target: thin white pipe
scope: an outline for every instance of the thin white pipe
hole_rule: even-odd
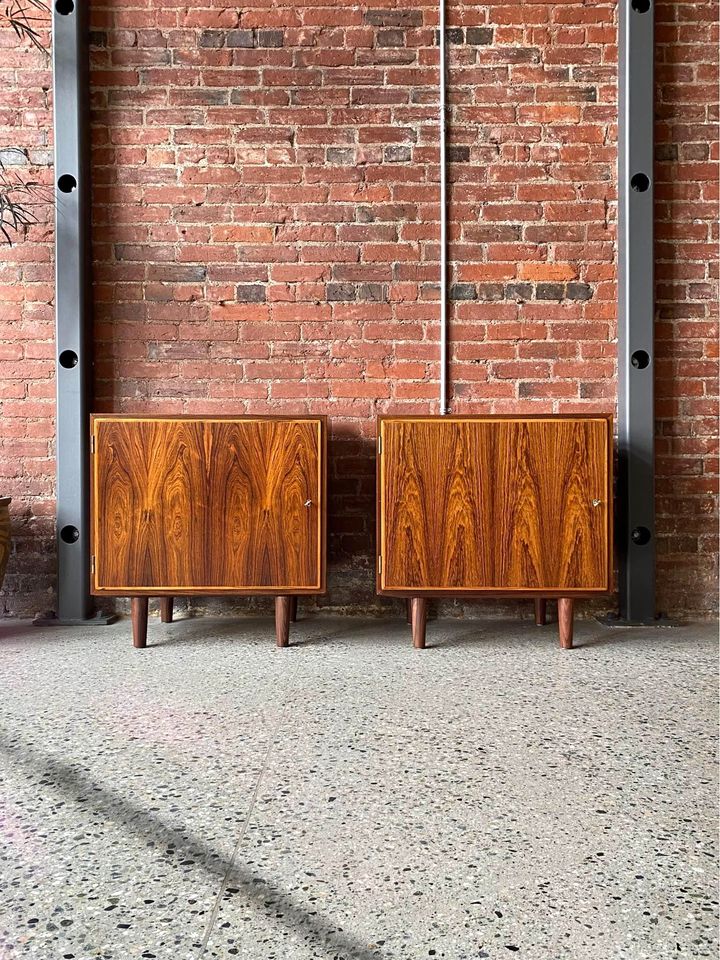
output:
[[[448,414],[448,295],[447,230],[447,176],[446,143],[446,35],[445,0],[439,0],[439,45],[440,51],[439,78],[439,130],[440,152],[440,414]]]

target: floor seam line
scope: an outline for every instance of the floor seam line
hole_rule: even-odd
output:
[[[280,716],[270,738],[269,742],[251,799],[249,807],[239,835],[233,848],[228,867],[221,881],[216,899],[202,943],[201,950],[197,957],[202,958],[207,949],[218,919],[223,896],[233,871],[237,854],[244,839],[254,810],[259,793],[269,765],[270,758],[276,743],[279,732],[286,718],[289,708],[289,699],[294,686],[300,667],[299,659],[291,675],[290,682],[283,702]]]

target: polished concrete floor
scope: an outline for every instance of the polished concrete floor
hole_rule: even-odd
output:
[[[0,957],[48,960],[245,958],[249,960],[386,960],[531,958],[535,960],[652,960],[717,956],[717,628],[709,626],[611,631],[592,621],[578,624],[575,651],[560,651],[555,626],[486,621],[431,621],[426,652],[412,650],[404,623],[345,619],[300,621],[289,649],[276,650],[270,620],[187,620],[168,625],[151,622],[148,649],[132,649],[127,620],[109,627],[40,629],[6,622],[0,625]]]

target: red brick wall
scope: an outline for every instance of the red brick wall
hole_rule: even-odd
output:
[[[384,411],[437,411],[438,287],[437,13],[434,3],[356,6],[337,3],[236,8],[117,1],[93,4],[93,128],[97,410],[162,412],[323,412],[332,416],[330,548],[332,604],[367,606],[372,599],[374,524],[374,416]],[[615,3],[448,4],[451,33],[451,140],[452,376],[456,411],[608,410],[615,404],[616,7]],[[710,227],[716,174],[708,150],[712,127],[715,9],[709,4],[676,3],[658,7],[658,327],[660,600],[667,613],[704,613],[712,606],[717,466],[711,462],[716,374]],[[43,353],[8,356],[22,395],[4,398],[0,430],[22,521],[5,599],[7,612],[33,611],[52,580],[35,576],[38,554],[49,563],[51,367],[49,253],[44,230],[11,252],[44,272],[38,277],[10,275],[13,300],[3,307],[0,349],[27,349],[17,331],[41,332]],[[12,98],[0,121],[1,143],[38,135],[47,122],[37,90],[37,61],[18,53],[0,98]],[[5,412],[10,404],[20,430],[40,430],[40,441],[8,432]],[[14,88],[34,104],[35,120],[12,99]]]
[[[658,3],[656,14],[656,296],[657,302],[656,351],[658,588],[661,607],[668,612],[717,610],[718,590],[718,161],[718,3]]]

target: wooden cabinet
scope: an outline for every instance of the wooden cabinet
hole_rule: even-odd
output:
[[[381,417],[378,426],[378,593],[407,598],[416,646],[423,646],[427,597],[524,596],[536,599],[536,620],[544,623],[546,598],[558,598],[562,645],[572,646],[572,599],[608,593],[612,580],[612,420],[607,416],[447,417]]]
[[[165,621],[171,618],[173,595],[275,594],[278,643],[285,646],[298,595],[323,593],[325,589],[326,418],[235,417],[142,417],[98,415],[92,417],[92,592],[96,595],[132,596],[136,646],[145,646],[148,596],[164,597],[161,613]]]

